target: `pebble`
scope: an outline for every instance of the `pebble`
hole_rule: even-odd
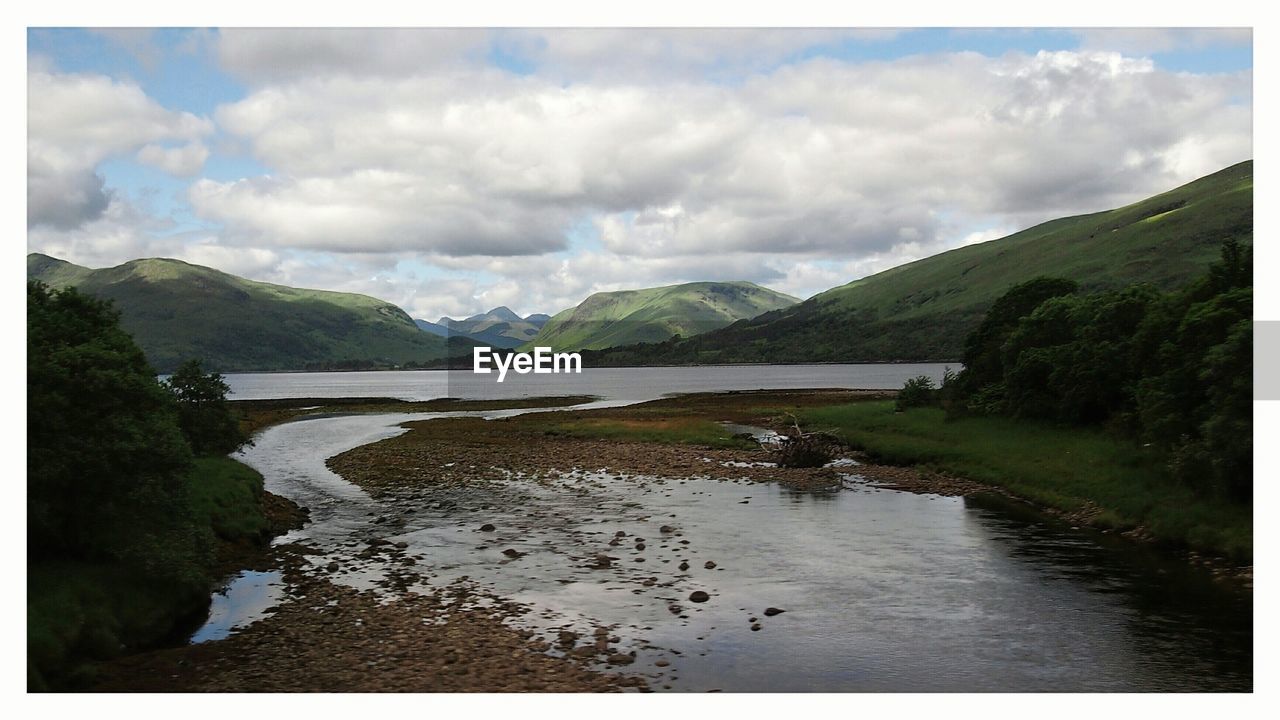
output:
[[[689,600],[696,603],[700,603],[707,602],[710,598],[709,594],[701,590],[690,593]]]
[[[775,607],[767,607],[763,612],[764,615],[770,617],[775,616],[786,611]]]

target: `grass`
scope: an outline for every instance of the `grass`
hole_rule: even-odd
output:
[[[591,418],[551,422],[543,432],[547,434],[581,438],[692,445],[716,448],[756,448],[755,442],[732,437],[723,425],[703,417],[671,417],[639,418]]]
[[[93,677],[86,660],[109,658],[129,649],[149,646],[163,641],[206,607],[215,571],[209,566],[205,579],[195,578],[189,583],[160,582],[144,570],[112,563],[65,560],[28,561],[27,582],[28,688],[34,690],[83,686]],[[227,457],[197,458],[191,470],[191,504],[201,529],[226,542],[262,542],[269,528],[258,501],[262,493],[262,478],[255,470]]]
[[[257,471],[228,457],[203,457],[195,460],[190,486],[192,508],[197,517],[202,520],[218,538],[231,542],[264,539],[269,532],[269,523],[259,508],[263,490],[263,478]]]
[[[1200,495],[1168,478],[1155,454],[1095,429],[1065,428],[997,417],[977,417],[946,421],[943,411],[926,407],[895,414],[892,401],[876,401],[802,410],[800,416],[808,428],[831,430],[878,461],[898,465],[917,465],[997,486],[1037,504],[1067,512],[1081,511],[1091,503],[1102,509],[1092,524],[1118,529],[1143,527],[1159,542],[1246,560],[1252,557],[1252,508]]]

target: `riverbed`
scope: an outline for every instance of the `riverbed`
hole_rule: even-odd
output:
[[[1216,580],[1208,571],[1133,543],[1060,524],[1005,502],[902,492],[875,487],[846,464],[840,489],[801,492],[770,484],[581,467],[553,478],[525,474],[520,468],[493,468],[492,481],[459,490],[424,486],[374,497],[328,470],[325,458],[404,432],[399,423],[434,416],[381,414],[307,419],[267,428],[240,457],[265,475],[267,489],[311,508],[313,522],[280,541],[302,543],[321,551],[309,561],[333,581],[384,593],[386,577],[401,570],[403,556],[415,560],[422,590],[463,582],[530,608],[515,622],[538,631],[562,654],[574,650],[563,632],[583,639],[605,631],[634,661],[605,671],[641,674],[653,689],[685,691],[1155,691],[1249,690],[1252,685],[1252,595]],[[236,617],[235,606],[261,613],[275,578],[252,575],[228,587],[212,635],[232,632],[255,616]],[[403,543],[403,555],[392,561],[366,552],[370,542]],[[706,592],[706,602],[690,601],[694,592]],[[478,413],[491,418],[522,411]]]

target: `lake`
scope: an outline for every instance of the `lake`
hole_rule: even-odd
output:
[[[822,364],[814,365],[745,365],[635,368],[587,368],[580,374],[507,375],[504,382],[498,383],[495,374],[475,374],[468,370],[289,373],[232,373],[225,376],[234,400],[248,400],[286,398],[387,397],[408,400],[428,400],[447,397],[463,399],[488,400],[546,396],[593,395],[616,404],[653,400],[666,394],[766,389],[841,388],[866,389],[899,389],[907,379],[925,374],[940,384],[946,364]]]

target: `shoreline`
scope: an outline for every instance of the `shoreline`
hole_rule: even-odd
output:
[[[648,689],[642,676],[616,672],[632,662],[602,634],[574,648],[574,637],[553,656],[550,642],[507,622],[529,611],[506,599],[450,585],[424,591],[408,589],[420,576],[414,566],[431,559],[406,557],[397,544],[374,539],[361,556],[386,557],[406,567],[384,587],[394,592],[394,610],[382,607],[370,590],[355,590],[324,577],[343,570],[332,564],[304,572],[306,555],[316,551],[286,545],[264,551],[288,581],[286,596],[267,616],[215,642],[138,653],[108,663],[98,689],[109,691],[326,691],[594,691]],[[840,487],[842,474],[858,475],[873,487],[910,493],[973,497],[994,495],[1060,522],[1088,526],[1090,512],[1071,514],[1040,505],[1001,487],[939,473],[918,465],[900,466],[870,462],[865,454],[853,453],[857,466],[798,469],[756,466],[769,452],[762,447],[730,444],[720,447],[606,436],[617,426],[629,432],[694,432],[708,417],[786,432],[793,427],[779,415],[761,416],[761,407],[784,402],[794,409],[893,396],[893,391],[798,390],[694,393],[620,407],[550,413],[533,412],[501,420],[462,417],[406,421],[407,433],[354,448],[326,460],[327,467],[372,495],[392,498],[415,487],[463,491],[493,469],[555,476],[578,467],[602,468],[613,472],[775,483],[801,491],[827,491]],[[350,412],[430,412],[468,401],[390,401],[386,398],[322,399]],[[258,415],[260,429],[299,418],[313,398],[241,402],[240,407]],[[1190,563],[1209,566],[1216,576],[1251,585],[1252,567],[1218,567],[1216,561],[1191,555]],[[490,608],[474,616],[443,612],[456,596],[489,598]],[[511,400],[533,409],[556,406],[568,398]],[[349,610],[334,618],[313,609],[330,601]],[[352,632],[342,621],[357,627],[386,629],[388,644],[378,642],[382,632]],[[1150,539],[1137,532],[1111,534],[1150,546]],[[506,401],[479,401],[465,409],[496,409]],[[289,654],[299,647],[307,648],[299,658]],[[445,613],[439,624],[422,624]]]

